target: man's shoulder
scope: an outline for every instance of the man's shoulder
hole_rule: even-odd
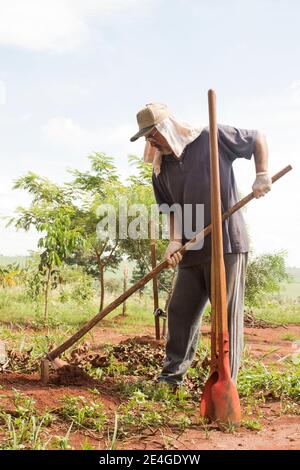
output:
[[[209,138],[209,127],[204,127],[201,132],[194,141],[193,141],[186,147],[190,149],[195,148],[200,145],[207,141]]]

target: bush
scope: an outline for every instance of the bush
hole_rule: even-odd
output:
[[[274,254],[264,254],[253,259],[248,262],[245,291],[245,305],[252,307],[259,307],[264,304],[269,294],[272,294],[280,290],[280,283],[285,280],[289,280],[290,278],[286,270],[285,260],[286,256],[286,252],[278,252]]]

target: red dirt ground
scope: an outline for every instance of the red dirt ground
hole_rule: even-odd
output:
[[[223,432],[213,426],[209,426],[206,433],[195,425],[176,435],[172,429],[164,430],[163,435],[160,430],[146,431],[137,436],[117,442],[117,449],[190,449],[292,449],[300,449],[300,416],[290,415],[279,415],[279,403],[274,402],[263,405],[263,418],[258,418],[264,428],[260,431],[254,431],[241,428],[233,433]],[[42,385],[38,374],[31,375],[11,373],[0,374],[0,391],[2,407],[6,410],[13,410],[10,398],[13,394],[13,387],[31,397],[36,401],[36,408],[41,412],[47,408],[54,409],[60,406],[60,400],[64,395],[79,396],[96,399],[90,389],[97,388],[108,415],[114,415],[114,411],[120,403],[120,398],[113,394],[107,381],[103,384],[92,380],[86,385],[69,385],[65,386],[52,384],[46,386]],[[261,329],[245,328],[245,342],[252,355],[265,362],[277,361],[285,356],[295,352],[295,343],[283,339],[287,333],[291,333],[296,337],[300,338],[300,326],[289,325],[288,329],[282,327]],[[91,350],[96,351],[101,349],[103,344],[111,343],[115,344],[137,335],[134,334],[120,334],[114,328],[98,327],[93,330]],[[79,449],[87,437],[94,449],[108,449],[106,439],[99,440],[91,431],[78,431],[71,434],[70,442],[73,448]],[[60,422],[52,425],[46,431],[51,435],[65,435],[70,423]],[[203,337],[208,339],[209,330],[208,326],[202,326]],[[153,335],[153,328],[144,328],[144,335]],[[195,417],[199,416],[199,409],[195,409]],[[250,415],[248,419],[255,419],[256,415]],[[151,341],[150,337],[145,337],[145,341]]]

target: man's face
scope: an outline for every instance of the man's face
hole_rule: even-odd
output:
[[[145,139],[149,142],[151,146],[156,148],[164,154],[169,154],[173,152],[167,141],[163,136],[155,127],[149,134],[145,136]]]

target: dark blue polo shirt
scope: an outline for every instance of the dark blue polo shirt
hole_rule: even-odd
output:
[[[211,220],[210,187],[210,166],[209,129],[205,128],[197,138],[187,146],[179,160],[174,155],[165,155],[162,159],[161,172],[157,177],[153,172],[152,179],[157,205],[166,204],[170,206],[175,203],[180,204],[184,213],[184,204],[192,204],[193,227],[195,231],[196,204],[204,204],[204,226],[209,225]],[[223,125],[218,125],[218,139],[220,170],[221,199],[222,213],[237,203],[239,199],[232,164],[236,158],[243,158],[250,159],[254,151],[257,131],[241,129]],[[249,251],[249,243],[245,224],[241,209],[223,222],[223,241],[224,253],[240,253]],[[211,236],[208,234],[201,249],[186,252],[179,266],[186,267],[209,261],[211,256]],[[187,239],[185,238],[183,226],[182,242],[186,243]],[[160,211],[167,213],[167,208]]]

